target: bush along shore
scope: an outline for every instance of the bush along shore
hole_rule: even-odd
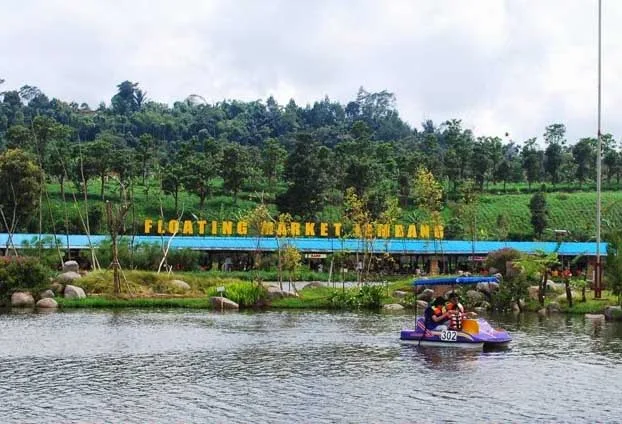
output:
[[[260,273],[246,272],[245,279],[222,272],[159,273],[148,271],[128,271],[123,273],[120,295],[114,295],[113,272],[109,270],[86,272],[79,270],[76,261],[67,261],[58,275],[47,275],[44,267],[33,259],[22,258],[2,263],[0,267],[0,295],[5,303],[14,308],[34,308],[44,310],[79,308],[173,308],[206,309],[220,311],[230,310],[276,308],[281,309],[298,309],[412,311],[416,308],[421,312],[434,297],[452,290],[452,286],[413,287],[411,277],[389,282],[328,282],[327,278],[309,282],[274,282],[262,281]],[[617,297],[605,291],[602,299],[594,299],[589,290],[571,290],[572,302],[570,306],[564,285],[551,280],[545,285],[544,303],[539,303],[538,286],[521,286],[502,277],[499,285],[482,284],[455,288],[466,308],[480,313],[489,310],[512,311],[536,311],[542,315],[561,313],[588,314],[615,320],[622,319],[622,312],[617,304]],[[524,296],[519,297],[511,295],[517,286],[522,287]],[[317,277],[329,277],[326,273]]]

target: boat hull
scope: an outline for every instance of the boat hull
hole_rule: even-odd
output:
[[[484,349],[507,348],[512,339],[509,334],[504,329],[494,329],[485,319],[481,318],[474,320],[465,320],[461,330],[430,330],[425,328],[424,319],[421,317],[417,319],[417,324],[415,329],[402,329],[400,336],[400,342],[404,344],[409,344],[422,346],[445,347],[468,349]]]

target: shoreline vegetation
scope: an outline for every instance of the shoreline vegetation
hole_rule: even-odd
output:
[[[290,296],[277,295],[271,296],[268,287],[278,287],[279,283],[274,281],[266,282],[251,281],[228,277],[225,272],[158,274],[154,272],[132,271],[126,273],[127,280],[122,283],[123,293],[119,296],[113,295],[112,271],[95,271],[87,274],[77,282],[89,296],[82,299],[57,298],[59,309],[100,308],[175,308],[217,310],[210,298],[220,295],[216,288],[224,288],[223,296],[237,302],[242,310],[287,309],[382,310],[385,305],[401,305],[406,310],[414,310],[417,301],[411,277],[378,283],[336,282],[328,283],[328,274],[317,274],[318,279],[324,277],[323,281],[307,282],[297,282],[298,290],[294,292],[289,282],[283,282],[283,290]],[[602,299],[596,299],[588,292],[585,303],[581,301],[581,292],[573,291],[573,307],[568,307],[563,290],[551,289],[546,293],[544,307],[548,311],[571,314],[602,314],[607,307],[616,305],[616,297],[604,290]],[[348,296],[355,298],[364,287],[375,287],[375,291],[369,293],[370,298],[377,297],[366,303],[347,302]],[[535,312],[543,310],[536,299],[527,299],[524,305],[524,311]],[[188,282],[189,290],[179,289],[170,283],[175,280]],[[456,288],[463,298],[467,299],[465,288]],[[550,309],[550,304],[557,304],[557,308]],[[424,311],[420,302],[417,310]]]

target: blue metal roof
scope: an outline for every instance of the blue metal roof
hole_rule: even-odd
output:
[[[596,256],[596,242],[527,242],[493,241],[432,240],[394,239],[376,239],[368,245],[367,251],[378,253],[405,254],[433,254],[484,255],[503,248],[512,248],[525,253],[534,253],[539,250],[549,253],[556,251],[562,256],[574,256],[581,255]],[[273,237],[252,237],[176,236],[171,241],[171,248],[187,248],[195,250],[216,251],[252,251],[256,249],[271,251],[277,250],[277,240]],[[103,235],[68,235],[57,235],[55,244],[53,235],[23,234],[13,234],[14,246],[21,247],[25,241],[33,245],[41,238],[47,248],[67,248],[67,240],[70,248],[77,249],[85,249],[92,245],[96,246],[110,237]],[[361,252],[365,250],[365,243],[359,239],[317,238],[293,238],[285,240],[280,240],[279,243],[289,243],[303,252],[327,253],[339,251]],[[134,236],[134,244],[150,243],[165,244],[169,242],[170,236]],[[7,233],[0,233],[0,246],[7,246],[8,238]],[[607,243],[601,242],[600,253],[605,255]],[[128,243],[132,237],[122,237]]]
[[[461,285],[476,284],[482,282],[499,284],[499,279],[495,277],[475,276],[468,277],[462,276],[454,276],[452,277],[430,277],[432,278],[425,277],[414,280],[413,283],[414,286],[446,285]]]

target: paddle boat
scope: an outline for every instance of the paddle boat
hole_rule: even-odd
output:
[[[417,317],[415,329],[402,329],[400,336],[400,341],[405,344],[412,344],[420,346],[452,347],[457,348],[484,349],[504,348],[508,346],[512,339],[508,332],[502,329],[494,328],[483,318],[463,318],[458,326],[452,327],[446,330],[426,329],[424,317]],[[500,283],[496,277],[461,277],[422,278],[414,281],[412,285],[419,286],[442,285],[461,285],[483,283],[496,284]]]

